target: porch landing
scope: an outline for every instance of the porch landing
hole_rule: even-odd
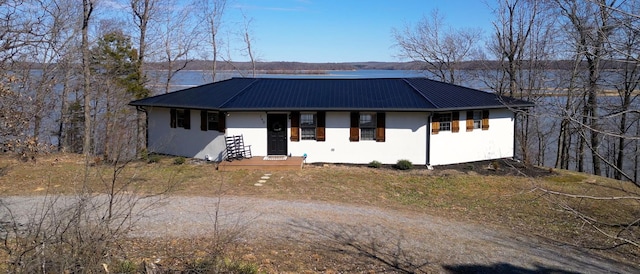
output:
[[[246,159],[236,160],[230,161],[224,161],[220,162],[218,166],[218,170],[222,171],[243,170],[241,169],[250,170],[263,170],[267,171],[276,170],[298,170],[303,168],[304,162],[304,157],[289,157],[285,160],[264,160],[265,156],[256,156]]]

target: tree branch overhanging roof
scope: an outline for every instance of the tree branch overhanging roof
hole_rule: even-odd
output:
[[[378,78],[356,79],[314,78],[309,79],[289,78],[233,78],[227,80],[199,86],[130,102],[131,106],[140,106],[228,111],[286,111],[290,110],[329,111],[444,111],[474,109],[515,108],[534,107],[533,103],[478,90],[423,78]]]

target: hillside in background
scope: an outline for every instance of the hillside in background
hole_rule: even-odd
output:
[[[275,73],[300,71],[306,73],[321,72],[331,70],[423,70],[427,67],[424,62],[413,61],[409,62],[379,62],[375,61],[363,62],[316,63],[295,62],[281,61],[275,61],[273,62],[256,62],[256,70],[263,71],[274,71]],[[462,62],[455,67],[460,70],[500,69],[500,61],[483,61],[475,60]],[[172,65],[174,70],[185,64],[184,70],[211,70],[212,64],[211,60],[190,60],[188,61],[176,62]],[[251,70],[252,66],[250,62],[232,62],[218,61],[217,66],[217,70],[226,71],[241,70],[246,71]],[[538,61],[544,63],[542,67],[552,70],[569,70],[574,69],[574,62],[567,60],[556,60],[554,61]],[[147,62],[145,65],[146,69],[153,70],[165,70],[170,66],[165,62]],[[622,61],[610,60],[601,63],[601,68],[606,69],[620,69],[624,64]],[[42,69],[43,64],[25,62],[18,65],[23,68],[34,69]],[[523,66],[528,66],[527,61],[523,61]],[[582,67],[587,67],[586,62],[583,62]]]
[[[421,70],[425,68],[424,62],[419,62],[415,61],[409,62],[378,62],[374,61],[366,62],[315,63],[293,62],[276,61],[278,62],[256,62],[256,69],[264,71],[315,71],[338,70]],[[465,70],[492,69],[500,69],[500,62],[496,61],[466,61],[458,64],[458,69]],[[251,70],[251,62],[229,62],[219,61],[216,67],[220,70]],[[539,61],[544,63],[543,67],[550,69],[569,70],[574,68],[574,62],[566,60],[557,60],[555,61]],[[211,60],[192,60],[187,62],[185,70],[211,70]],[[601,63],[603,69],[615,69],[620,67],[623,63],[613,60]],[[161,70],[166,68],[168,64],[161,62],[147,63],[147,68]],[[173,66],[178,68],[178,63]],[[584,62],[583,66],[588,65]]]

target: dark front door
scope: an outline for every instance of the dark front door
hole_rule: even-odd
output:
[[[268,135],[267,154],[270,155],[287,155],[287,114],[267,114],[267,131]]]

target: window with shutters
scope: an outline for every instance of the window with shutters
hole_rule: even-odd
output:
[[[207,112],[207,129],[210,130],[218,130],[219,126],[219,116],[218,112]]]
[[[359,125],[360,129],[360,140],[376,140],[376,128],[377,124],[376,115],[375,113],[360,113]]]
[[[301,113],[300,116],[300,121],[301,139],[304,140],[316,140],[316,131],[317,121],[316,114],[314,113]]]
[[[190,110],[188,109],[176,109],[172,108],[171,110],[170,108],[170,128],[174,128],[178,127],[186,129],[190,129]]]
[[[176,121],[177,127],[180,127],[184,128],[185,122],[185,110],[183,109],[176,109]]]
[[[439,130],[442,131],[451,131],[451,121],[452,121],[451,117],[451,113],[440,113],[436,115],[436,119],[439,123]]]
[[[473,121],[473,129],[481,129],[482,125],[482,111],[473,111],[472,117]]]

